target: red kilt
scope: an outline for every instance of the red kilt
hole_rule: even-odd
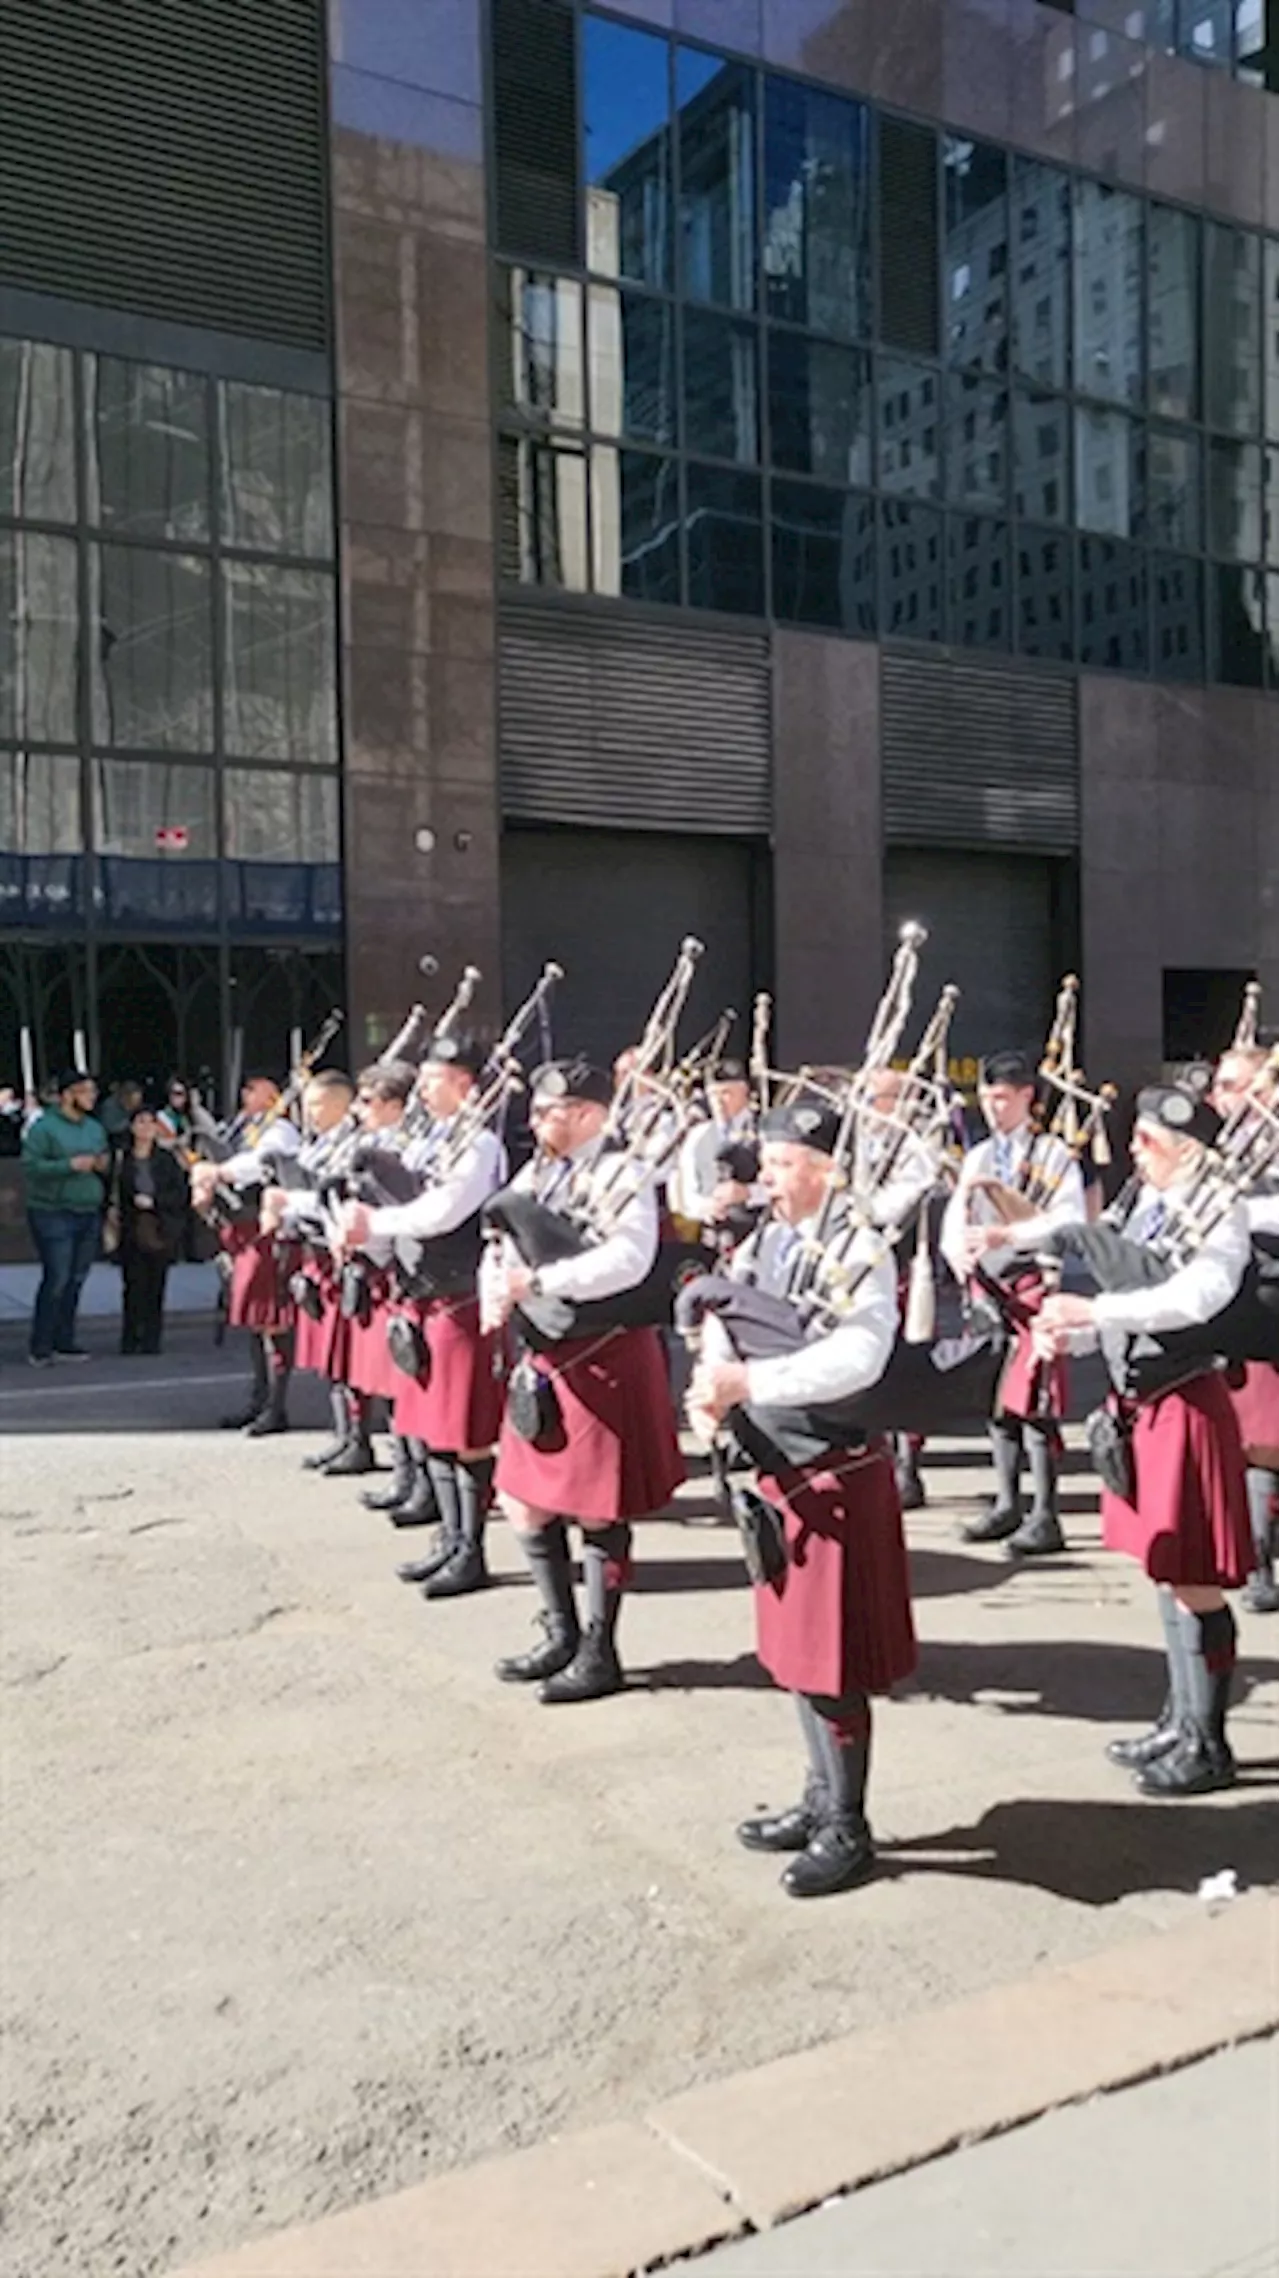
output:
[[[393,1425],[396,1434],[421,1439],[428,1448],[443,1454],[485,1450],[496,1444],[501,1426],[504,1394],[502,1376],[495,1373],[495,1358],[502,1346],[497,1336],[480,1334],[478,1301],[461,1297],[417,1301],[395,1309],[417,1322],[427,1348],[428,1362],[422,1378],[410,1379],[398,1370]]]
[[[313,1257],[306,1261],[304,1269],[319,1291],[321,1303],[321,1313],[316,1320],[300,1305],[296,1310],[294,1366],[328,1378],[334,1337],[334,1317],[337,1311],[337,1285],[326,1261]]]
[[[824,1459],[778,1480],[761,1474],[758,1489],[783,1515],[788,1555],[787,1570],[774,1582],[754,1588],[758,1658],[781,1688],[835,1698],[854,1690],[883,1694],[914,1670],[917,1658],[906,1547],[892,1461],[883,1443],[874,1441],[866,1450]]]
[[[288,1290],[289,1277],[297,1265],[297,1245],[279,1244],[273,1236],[261,1236],[250,1226],[227,1229],[223,1244],[234,1259],[227,1306],[227,1325],[263,1333],[280,1333],[293,1328],[295,1309]]]
[[[1101,1498],[1104,1546],[1135,1557],[1155,1583],[1240,1587],[1255,1564],[1245,1489],[1243,1450],[1229,1394],[1219,1373],[1206,1373],[1138,1409],[1132,1443],[1136,1483],[1136,1506],[1106,1490]]]
[[[664,1350],[657,1329],[644,1327],[568,1341],[532,1358],[539,1371],[553,1376],[562,1419],[551,1444],[535,1447],[520,1438],[504,1418],[498,1449],[494,1489],[530,1505],[593,1525],[641,1517],[663,1510],[685,1475],[677,1440]]]
[[[1272,1362],[1252,1362],[1245,1365],[1243,1385],[1229,1393],[1244,1448],[1269,1458],[1259,1468],[1278,1469],[1277,1448],[1280,1439],[1280,1419],[1278,1415],[1278,1398],[1280,1394],[1280,1370]]]
[[[345,1371],[340,1379],[365,1396],[383,1396],[394,1402],[405,1379],[391,1360],[386,1337],[390,1289],[387,1275],[374,1268],[369,1274],[368,1285],[371,1302],[368,1321],[364,1325],[356,1318],[345,1319],[340,1316],[342,1333],[335,1331],[333,1349],[335,1354],[345,1342]]]
[[[996,1413],[1025,1420],[1062,1420],[1067,1413],[1068,1371],[1066,1359],[1059,1354],[1048,1364],[1039,1361],[1033,1350],[1030,1325],[1044,1303],[1046,1291],[1038,1271],[1020,1272],[1003,1285],[1005,1308],[1015,1330],[1014,1345],[1004,1365],[995,1398]]]

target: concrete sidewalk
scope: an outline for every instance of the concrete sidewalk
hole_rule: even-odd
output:
[[[1069,2108],[833,2202],[770,2232],[732,2243],[673,2266],[697,2278],[1030,2278],[1273,2278],[1277,2263],[1277,2064],[1274,2038],[1231,2048],[1178,2072]]]
[[[217,1273],[214,1264],[181,1264],[171,1268],[166,1288],[165,1313],[213,1313],[217,1299]],[[0,1266],[0,1321],[29,1320],[41,1274],[38,1263]],[[109,1262],[99,1262],[92,1267],[82,1294],[79,1311],[82,1318],[102,1318],[117,1315],[122,1307],[119,1269]]]

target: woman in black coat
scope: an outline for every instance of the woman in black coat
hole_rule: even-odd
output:
[[[121,1351],[125,1354],[154,1354],[160,1352],[165,1286],[170,1265],[181,1250],[189,1205],[189,1180],[185,1168],[169,1148],[157,1143],[162,1133],[153,1110],[143,1106],[131,1116],[128,1142],[121,1156],[118,1177],[119,1247],[123,1292]]]

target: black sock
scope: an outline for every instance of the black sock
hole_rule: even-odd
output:
[[[478,1550],[482,1547],[495,1466],[494,1458],[486,1456],[467,1460],[458,1459],[455,1466],[455,1480],[460,1509],[461,1544],[468,1549]]]
[[[865,1800],[871,1745],[872,1718],[869,1697],[859,1692],[835,1698],[812,1697],[828,1795],[830,1824],[846,1833],[866,1837]]]
[[[583,1569],[589,1621],[605,1630],[611,1637],[616,1627],[620,1599],[630,1580],[632,1528],[626,1521],[615,1521],[608,1525],[583,1529]]]
[[[345,1442],[350,1436],[350,1415],[346,1390],[341,1384],[331,1384],[329,1397],[334,1434],[341,1441]]]
[[[563,1521],[556,1520],[542,1528],[520,1534],[520,1542],[553,1632],[575,1634],[579,1628],[567,1534]]]
[[[1017,1422],[994,1418],[987,1427],[996,1477],[996,1508],[1003,1513],[1021,1512],[1020,1481],[1023,1454],[1021,1428]]]
[[[430,1451],[427,1458],[427,1467],[444,1531],[444,1541],[451,1551],[457,1549],[462,1542],[460,1501],[455,1460],[452,1455]]]
[[[805,1741],[808,1764],[803,1803],[817,1817],[823,1816],[829,1805],[825,1752],[819,1719],[810,1696],[798,1693],[794,1697]]]
[[[1256,1568],[1269,1578],[1273,1561],[1272,1540],[1273,1507],[1276,1491],[1276,1474],[1251,1465],[1245,1473],[1250,1525]]]
[[[1205,1612],[1195,1612],[1184,1606],[1179,1607],[1183,1648],[1183,1665],[1188,1697],[1187,1714],[1199,1731],[1219,1740],[1223,1739],[1227,1696],[1236,1658],[1237,1625],[1229,1607],[1224,1606]]]
[[[1032,1486],[1032,1517],[1054,1519],[1058,1517],[1057,1474],[1057,1460],[1052,1438],[1044,1430],[1026,1426],[1025,1436]]]

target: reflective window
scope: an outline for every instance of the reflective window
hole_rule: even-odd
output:
[[[206,540],[209,534],[208,387],[202,375],[102,356],[85,358],[87,512],[89,520],[112,532],[191,543]]]
[[[1069,406],[1058,397],[1020,391],[1015,398],[1013,415],[1015,510],[1019,516],[1041,523],[1068,522],[1072,517],[1072,499]]]
[[[1278,247],[1275,239],[1267,238],[1263,242],[1264,284],[1263,328],[1263,387],[1265,431],[1271,438],[1280,435],[1280,274],[1278,270]]]
[[[1079,540],[1079,653],[1082,663],[1133,671],[1147,669],[1147,557],[1143,549],[1114,539],[1088,536]]]
[[[40,343],[0,337],[0,514],[54,522],[75,521],[74,382],[72,352]]]
[[[1230,63],[1232,52],[1232,0],[1180,0],[1176,46],[1180,53],[1195,61],[1225,65]]]
[[[1148,536],[1159,545],[1186,551],[1198,550],[1201,544],[1201,463],[1199,438],[1183,430],[1170,430],[1153,427],[1148,432],[1146,449],[1147,501],[1146,524]]]
[[[763,266],[766,307],[771,316],[840,338],[869,338],[872,330],[871,285],[871,198],[868,114],[863,106],[789,80],[769,76],[765,91]]]
[[[1073,540],[1062,532],[1025,525],[1018,530],[1017,646],[1021,654],[1054,659],[1071,659],[1075,653],[1073,594]]]
[[[499,507],[502,575],[514,581],[581,591],[587,588],[586,485],[585,454],[580,446],[527,438],[499,438]]]
[[[333,553],[331,407],[323,399],[227,381],[219,386],[223,542],[249,550],[322,558]]]
[[[1074,375],[1076,388],[1087,395],[1122,402],[1138,403],[1141,393],[1141,369],[1143,266],[1143,213],[1140,199],[1094,182],[1078,180],[1073,185],[1074,249]]]
[[[773,465],[811,474],[837,484],[868,484],[872,477],[872,423],[871,358],[865,353],[835,347],[790,332],[772,330],[768,340],[770,448]]]
[[[54,926],[76,920],[82,914],[83,827],[81,813],[80,763],[77,757],[0,751],[0,922],[12,926]]]
[[[225,852],[228,858],[228,923],[232,931],[328,932],[341,924],[338,793],[334,777],[232,769],[225,776]]]
[[[947,384],[948,415],[946,443],[947,492],[952,502],[1005,508],[1008,476],[1009,403],[1007,390],[984,382],[951,374]]]
[[[949,517],[947,534],[949,638],[969,646],[1006,650],[1011,644],[1012,605],[1008,524],[982,515],[954,514]]]
[[[1274,450],[1264,451],[1263,530],[1263,555],[1268,565],[1275,565],[1280,557],[1280,455]]]
[[[93,834],[98,857],[96,897],[100,922],[113,928],[138,927],[160,930],[212,930],[218,922],[218,876],[216,832],[215,776],[212,769],[163,763],[99,760],[93,766]]]
[[[1209,425],[1233,434],[1255,433],[1261,425],[1262,347],[1261,242],[1257,237],[1216,224],[1205,224],[1205,415]]]
[[[788,621],[836,627],[852,633],[873,634],[876,628],[876,504],[858,491],[821,489],[815,485],[774,481],[772,492],[773,604],[774,616]]]
[[[584,407],[581,288],[576,281],[516,268],[499,272],[500,407],[546,423],[577,427],[583,424]]]
[[[940,641],[944,638],[942,516],[937,511],[896,501],[881,501],[880,512],[881,622],[884,633],[925,641]]]
[[[690,49],[678,49],[676,59],[676,94],[679,124],[681,274],[684,293],[691,298],[746,310],[755,306],[756,248],[755,147],[755,74],[748,68]]]
[[[760,481],[757,476],[690,463],[686,470],[686,534],[689,600],[691,606],[762,616],[764,609],[764,587]]]
[[[677,605],[680,599],[680,517],[678,461],[653,454],[596,447],[592,459],[592,535],[595,591],[603,594]]]
[[[1272,676],[1264,574],[1256,570],[1215,565],[1209,569],[1211,661],[1212,678],[1236,685],[1262,687]]]
[[[943,144],[945,210],[944,281],[944,320],[948,355],[953,364],[994,372],[1003,372],[1008,362],[1007,316],[1010,248],[1009,239],[1008,168],[1005,153],[986,145],[948,137]]]
[[[337,731],[334,704],[334,587],[327,573],[228,560],[224,565],[224,741],[227,752],[262,759],[287,759],[329,766],[337,761]]]
[[[1079,409],[1075,421],[1076,519],[1079,528],[1125,537],[1141,535],[1143,526],[1142,427],[1122,414]]]
[[[1024,377],[1052,386],[1067,386],[1070,377],[1071,257],[1071,186],[1069,176],[1029,159],[1013,158],[1010,206],[1009,278],[1014,366]]]
[[[1199,680],[1205,676],[1203,564],[1184,555],[1153,553],[1150,564],[1152,611],[1152,666],[1159,677]]]
[[[0,735],[31,742],[73,743],[77,741],[78,624],[77,551],[74,541],[28,531],[0,532]]]
[[[645,33],[587,16],[583,20],[583,88],[588,266],[603,276],[633,278],[659,287],[671,284],[672,198],[668,43]]]
[[[1199,408],[1200,277],[1199,260],[1200,232],[1198,218],[1170,207],[1155,205],[1148,208],[1147,267],[1147,331],[1148,399],[1151,409],[1177,419],[1195,419]]]
[[[1262,456],[1260,446],[1213,440],[1209,447],[1208,512],[1208,550],[1221,560],[1257,561],[1263,550]]]
[[[685,310],[683,329],[685,443],[688,448],[709,455],[753,464],[759,456],[759,423],[757,378],[758,328],[692,308]]]
[[[675,304],[597,284],[589,291],[590,422],[597,434],[635,436],[658,442],[675,442],[676,404],[674,344]]]
[[[894,494],[935,497],[941,494],[942,380],[937,370],[900,358],[883,356],[877,359],[876,380],[879,488]]]
[[[211,748],[213,731],[210,564],[199,557],[153,552],[133,547],[101,546],[90,557],[94,620],[90,652],[94,739],[101,745],[200,752]]]

